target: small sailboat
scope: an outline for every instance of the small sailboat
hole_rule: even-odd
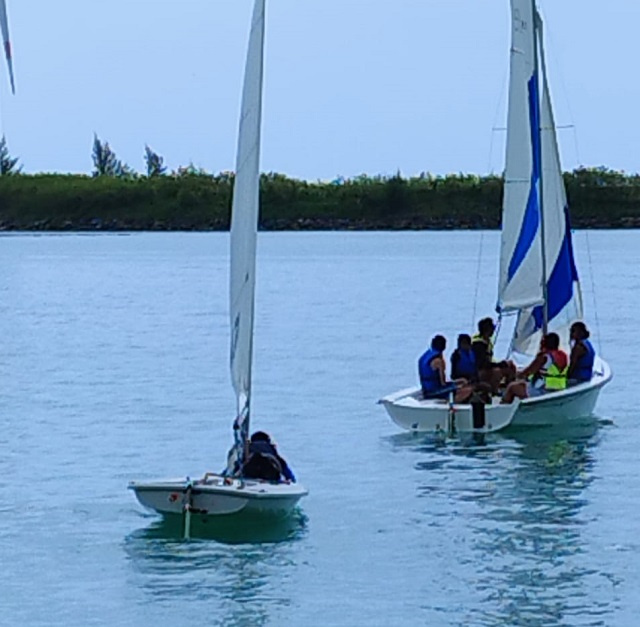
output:
[[[290,511],[308,491],[298,483],[274,482],[243,478],[241,473],[249,437],[256,259],[257,230],[259,206],[259,168],[265,20],[265,0],[256,0],[252,18],[242,100],[232,209],[230,261],[230,328],[231,334],[230,371],[237,402],[237,416],[234,422],[234,443],[228,455],[227,468],[221,473],[207,473],[200,479],[183,478],[154,482],[133,481],[129,485],[142,505],[163,514],[182,514],[189,518],[192,514],[213,515],[244,513],[281,513]]]
[[[511,0],[512,34],[505,176],[497,311],[501,318],[511,318],[513,332],[508,357],[521,365],[535,357],[543,334],[557,332],[567,349],[570,324],[583,318],[582,298],[573,251],[568,207],[560,161],[545,61],[542,20],[533,0]],[[547,425],[592,415],[601,388],[611,379],[611,370],[605,361],[596,356],[592,379],[587,382],[520,401],[512,413],[501,414],[505,405],[499,405],[498,399],[486,407],[487,430],[498,430],[511,426]],[[455,412],[457,430],[468,430],[473,424],[472,409],[467,405],[453,406],[445,401],[423,400],[420,389],[413,387],[380,399],[392,419],[403,428],[421,430],[440,429]]]
[[[14,78],[12,54],[9,32],[7,12],[6,4],[6,0],[0,0],[0,30],[2,38],[4,53],[8,69],[9,77],[12,93],[15,93],[15,82]]]

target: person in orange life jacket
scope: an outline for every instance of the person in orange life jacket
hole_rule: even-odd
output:
[[[419,375],[424,399],[448,399],[451,392],[454,392],[454,402],[459,403],[463,402],[469,398],[473,392],[473,386],[467,384],[466,379],[459,379],[455,381],[446,381],[446,367],[444,352],[446,345],[446,339],[441,335],[436,335],[432,339],[430,348],[420,358],[418,362]]]
[[[572,344],[569,362],[568,376],[568,385],[574,385],[585,382],[590,381],[593,373],[593,368],[595,356],[595,351],[588,338],[590,334],[586,326],[583,322],[578,321],[572,324],[570,331],[570,337]]]
[[[514,362],[504,360],[500,362],[493,362],[493,343],[492,338],[496,328],[492,318],[489,317],[481,319],[478,323],[478,333],[472,337],[472,347],[475,355],[479,381],[490,384],[493,394],[497,394],[502,383],[508,384],[515,379],[516,369]]]
[[[559,348],[559,336],[552,332],[543,337],[540,344],[540,351],[529,365],[518,373],[518,379],[508,385],[502,400],[503,403],[511,403],[516,397],[521,399],[539,395],[545,392],[556,391],[566,388],[567,384],[566,376],[569,360],[566,352]]]
[[[285,461],[279,454],[275,445],[268,434],[261,431],[253,433],[247,445],[247,449],[245,457],[245,461],[242,468],[242,476],[246,478],[260,479],[270,481],[280,481],[295,482],[295,476]]]

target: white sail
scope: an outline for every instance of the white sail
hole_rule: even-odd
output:
[[[265,17],[265,0],[255,0],[246,64],[242,99],[236,162],[236,171],[233,194],[230,243],[230,329],[231,333],[230,360],[231,377],[237,400],[237,416],[234,426],[235,442],[229,456],[227,473],[236,474],[242,461],[249,428],[254,313],[257,230],[259,207],[259,170],[263,69]]]
[[[6,4],[6,0],[0,0],[0,30],[2,37],[4,52],[7,64],[12,92],[15,93],[15,85],[13,67],[12,55],[8,23]]]
[[[531,354],[538,350],[540,336],[546,320],[548,330],[559,332],[566,345],[569,324],[583,316],[577,274],[573,254],[567,201],[561,167],[546,67],[541,19],[531,0],[512,0],[514,48],[512,52],[512,65],[508,125],[511,144],[508,139],[501,260],[500,307],[502,311],[515,310],[519,312],[511,348],[518,353]],[[531,172],[528,187],[515,177],[522,175],[528,165]],[[527,118],[523,116],[525,89],[527,100]],[[538,52],[541,63],[535,63]],[[541,83],[541,98],[538,87]]]
[[[512,37],[510,57],[510,72],[506,155],[498,307],[504,313],[543,302],[542,268],[539,232],[539,191],[540,179],[536,164],[537,134],[534,130],[538,124],[539,114],[535,57],[533,9],[531,0],[511,0],[512,18]]]

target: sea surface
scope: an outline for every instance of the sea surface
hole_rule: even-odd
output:
[[[309,493],[291,519],[270,525],[231,521],[211,525],[190,541],[182,538],[180,527],[143,510],[127,487],[129,480],[189,476],[222,469],[231,440],[235,405],[228,372],[228,233],[4,235],[0,243],[0,625],[85,626],[313,625],[636,626],[640,620],[640,392],[639,383],[640,233],[632,230],[574,233],[588,322],[600,353],[611,362],[615,377],[602,393],[595,417],[568,429],[507,432],[473,440],[443,440],[400,432],[376,402],[381,396],[416,382],[416,361],[432,335],[441,332],[451,340],[495,308],[498,232],[260,233],[254,367],[253,426],[269,431]]]

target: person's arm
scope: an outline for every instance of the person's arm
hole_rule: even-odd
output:
[[[531,375],[537,374],[544,364],[547,356],[543,353],[539,353],[529,365],[518,374],[525,378]]]
[[[570,362],[567,375],[568,378],[572,378],[572,376],[577,366],[579,361],[587,352],[585,346],[581,343],[576,343],[573,347],[571,351],[570,358]]]
[[[440,382],[442,386],[446,385],[446,380],[445,363],[443,357],[438,357],[432,361],[432,368],[438,371],[439,373]]]
[[[282,471],[282,474],[285,480],[290,481],[295,483],[296,479],[294,474],[290,468],[285,460],[277,453],[277,458],[280,463]]]
[[[483,342],[477,341],[472,344],[472,349],[475,355],[476,359],[476,363],[478,370],[487,369],[485,368],[490,367],[488,356],[487,345]]]

